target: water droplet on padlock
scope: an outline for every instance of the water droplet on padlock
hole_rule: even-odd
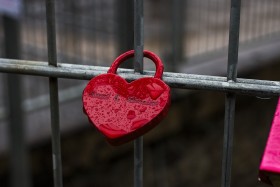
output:
[[[131,120],[135,118],[136,116],[135,111],[131,110],[130,110],[127,115],[127,119]]]
[[[147,109],[148,108],[144,106],[142,107],[141,107],[139,111],[141,112],[145,112]]]
[[[165,104],[165,100],[162,98],[160,98],[160,105],[162,108]]]
[[[149,91],[150,97],[154,100],[156,100],[164,91],[164,89],[159,85],[155,83],[150,83],[152,84],[149,84],[146,86]]]

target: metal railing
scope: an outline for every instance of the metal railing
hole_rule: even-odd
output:
[[[178,73],[164,72],[163,79],[171,88],[206,90],[224,92],[226,96],[225,109],[224,136],[222,170],[222,178],[221,187],[229,187],[230,185],[233,140],[236,94],[243,94],[257,96],[280,96],[280,82],[276,81],[262,80],[242,79],[237,77],[238,52],[239,42],[241,0],[231,0],[228,51],[228,58],[227,77],[223,77],[202,75],[194,75],[182,73]],[[0,72],[7,73],[11,73],[49,77],[51,114],[52,140],[54,187],[63,187],[62,176],[62,166],[60,146],[59,108],[58,95],[58,87],[57,82],[58,78],[88,80],[95,76],[106,72],[107,68],[105,67],[61,63],[57,63],[55,24],[55,19],[54,0],[46,0],[46,5],[48,56],[48,63],[35,61],[22,60],[0,59]],[[150,75],[154,73],[150,71],[143,71],[142,60],[143,62],[143,48],[144,44],[143,31],[143,0],[135,0],[134,19],[134,48],[136,52],[135,59],[135,70],[120,69],[118,73],[127,80],[134,80],[146,75]],[[135,175],[134,186],[139,187],[143,186],[143,139],[139,138],[135,143],[135,162],[134,160]]]

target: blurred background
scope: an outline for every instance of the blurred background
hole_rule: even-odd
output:
[[[224,106],[224,94],[215,92],[174,89],[171,109],[166,119],[156,128],[144,136],[144,186],[163,187],[207,186],[215,187],[220,185],[221,177]],[[144,33],[145,39],[144,48],[158,54],[164,62],[165,71],[221,76],[226,76],[230,4],[230,0],[145,0],[144,5]],[[64,186],[69,187],[79,186],[84,187],[92,186],[101,187],[119,186],[126,187],[133,185],[133,143],[115,147],[108,145],[102,136],[87,122],[87,118],[82,111],[81,97],[82,91],[88,81],[59,79],[59,88],[62,158]],[[133,0],[56,0],[56,23],[58,62],[65,63],[94,65],[108,67],[119,54],[133,48]],[[50,132],[50,118],[48,77],[20,76],[21,91],[7,93],[9,83],[7,74],[0,73],[0,187],[11,187],[11,181],[15,180],[13,172],[17,166],[10,163],[12,156],[10,140],[18,136],[17,131],[23,131],[25,140],[27,161],[25,170],[30,186],[46,187],[53,186]],[[280,81],[280,0],[243,0],[241,8],[240,39],[238,77]],[[232,179],[232,186],[261,187],[267,186],[258,181],[258,168],[275,109],[277,98],[260,98],[249,96],[238,96],[236,110]],[[10,20],[8,14],[0,11],[0,58],[5,57],[47,62],[47,49],[45,5],[44,0],[22,0],[21,11]],[[22,111],[22,119],[23,129],[9,130],[9,122],[8,101],[19,98]],[[143,68],[153,70],[153,64],[146,60]],[[12,57],[7,54],[7,45],[17,54]],[[130,68],[132,63],[127,62],[123,67]],[[13,32],[19,39],[13,42]]]

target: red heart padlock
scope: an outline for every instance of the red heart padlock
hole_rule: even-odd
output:
[[[124,79],[116,74],[118,66],[125,60],[134,56],[134,49],[119,56],[114,62],[106,74],[99,75],[92,79],[90,81],[83,92],[83,103],[84,111],[88,117],[90,122],[101,132],[105,135],[109,143],[113,145],[119,145],[136,138],[142,135],[157,125],[167,113],[170,103],[170,88],[161,80],[164,68],[162,63],[158,56],[149,51],[144,50],[144,56],[152,60],[156,66],[156,72],[154,77],[146,77],[138,79],[129,83]]]

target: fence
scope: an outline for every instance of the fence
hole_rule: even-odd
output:
[[[244,27],[248,26],[254,31],[253,25],[249,26],[240,22],[241,0],[232,0],[230,6],[229,42],[228,45],[228,66],[227,77],[209,76],[205,75],[165,72],[162,79],[173,88],[217,91],[226,93],[224,135],[224,139],[222,169],[222,187],[230,186],[233,135],[235,103],[236,94],[242,94],[265,97],[276,96],[280,96],[280,83],[276,81],[263,80],[241,79],[237,78],[238,47],[239,45],[240,23]],[[106,72],[106,67],[64,63],[57,63],[54,1],[47,0],[46,5],[47,33],[48,37],[47,41],[41,41],[42,47],[47,43],[48,55],[48,63],[36,61],[22,60],[0,59],[0,71],[6,73],[11,73],[49,77],[52,130],[53,162],[54,186],[62,186],[62,177],[60,149],[60,140],[58,90],[57,83],[58,78],[85,80],[89,80],[93,77]],[[134,49],[136,49],[136,62],[142,62],[142,53],[144,41],[143,34],[144,29],[143,26],[143,1],[135,1],[134,18]],[[141,138],[135,141],[135,186],[139,187],[143,185],[142,176],[142,168],[143,140]],[[226,40],[225,34],[217,35],[216,41],[222,40],[222,42],[216,42],[213,47],[210,41],[207,39],[206,48],[202,49],[203,44],[197,43],[197,47],[193,50],[187,47],[185,49],[187,53],[181,51],[181,54],[187,54],[191,53],[194,55],[201,54],[210,49],[216,49],[225,46],[224,40]],[[243,41],[247,41],[263,35],[271,35],[278,32],[279,27],[275,27],[274,21],[261,31],[251,37],[251,35],[243,36]],[[134,80],[144,76],[128,69],[120,69],[119,74],[128,80]],[[182,44],[177,43],[180,39],[176,38],[172,48],[180,51]],[[64,59],[63,48],[59,46],[61,55],[58,52],[58,57],[63,61],[68,62],[68,57]],[[15,174],[15,181],[21,184],[23,179],[21,174]],[[135,65],[135,71],[136,72],[143,72],[142,63]],[[172,36],[179,37],[175,33],[180,32],[180,28],[175,28],[179,25],[175,25]],[[36,37],[28,36],[29,32],[23,33],[27,39],[26,43]],[[76,47],[68,53],[75,53],[84,47]],[[100,46],[96,46],[96,50],[101,50],[97,47],[111,46],[109,42]],[[144,71],[143,75],[152,75],[153,71]],[[102,41],[93,40],[96,43],[100,44],[105,37],[97,37]],[[42,36],[37,37],[43,40],[44,31],[41,32]],[[268,10],[276,7],[272,5],[267,7]],[[208,39],[211,33],[211,31],[205,34]],[[176,54],[180,57],[172,57],[181,60],[180,54]],[[35,48],[31,47],[26,49],[31,51]],[[90,47],[86,46],[85,49],[91,51]],[[76,61],[77,57],[73,57],[72,62]],[[30,7],[31,12],[37,8]],[[86,55],[80,52],[81,58]],[[247,3],[251,6],[252,1],[248,1]],[[71,20],[76,19],[72,14]],[[176,14],[173,19],[178,20]],[[78,35],[81,33],[75,31],[74,33]],[[199,32],[204,32],[202,27]],[[253,11],[252,6],[248,7]],[[104,53],[99,56],[106,56]],[[37,2],[33,2],[35,7]],[[198,13],[201,17],[203,13]],[[218,39],[218,37],[223,37],[223,39]],[[195,2],[202,3],[200,0]],[[99,64],[97,60],[95,65]],[[70,8],[70,12],[74,11]],[[93,56],[92,59],[97,58]],[[217,3],[216,5],[222,5]]]

